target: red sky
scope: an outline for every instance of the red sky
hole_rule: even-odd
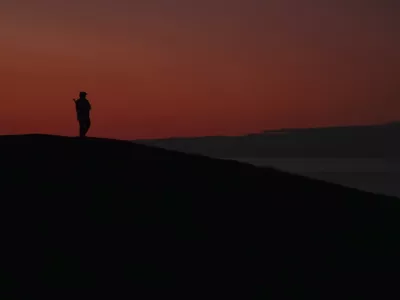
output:
[[[233,134],[240,134],[278,128],[379,123],[400,120],[400,8],[397,0],[302,0],[230,0],[68,0],[1,0],[0,5],[0,134],[39,133],[77,135],[77,124],[72,100],[82,90],[86,91],[93,107],[91,136],[120,138],[124,139]]]

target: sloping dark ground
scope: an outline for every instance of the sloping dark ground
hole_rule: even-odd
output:
[[[370,194],[267,169],[263,169],[231,161],[221,161],[199,156],[193,156],[121,141],[98,139],[83,140],[55,136],[27,135],[0,137],[1,236],[2,240],[1,292],[11,292],[16,299],[30,294],[29,299],[38,299],[48,294],[54,299],[83,297],[93,299],[102,297],[115,299],[150,298],[155,296],[191,299],[224,298],[235,296],[245,299],[261,298],[269,295],[276,299],[288,296],[326,299],[372,293],[376,288],[380,293],[392,284],[397,284],[400,231],[400,199]]]

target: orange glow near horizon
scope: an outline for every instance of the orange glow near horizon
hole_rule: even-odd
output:
[[[309,0],[305,0],[301,6],[294,0],[271,1],[251,0],[245,2],[233,0],[228,6],[219,0],[188,1],[176,0],[166,5],[166,1],[91,0],[51,1],[5,0],[0,5],[0,36],[2,43],[0,50],[0,134],[43,133],[65,135],[77,135],[77,124],[72,100],[82,90],[86,91],[93,107],[91,136],[131,139],[140,138],[157,138],[174,136],[233,135],[280,128],[383,123],[400,119],[400,43],[398,37],[400,25],[400,10],[396,12],[397,4],[391,0],[373,1],[363,7],[351,5],[356,0],[340,1],[323,0],[318,7]]]

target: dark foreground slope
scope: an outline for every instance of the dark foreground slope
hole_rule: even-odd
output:
[[[51,295],[53,299],[83,297],[94,299],[101,297],[131,299],[135,296],[183,297],[187,299],[239,296],[244,299],[252,299],[266,295],[300,297],[304,295],[325,298],[370,293],[384,278],[386,286],[397,283],[400,230],[400,200],[361,192],[326,183],[230,161],[221,161],[199,156],[192,156],[120,141],[93,139],[84,140],[52,136],[29,135],[0,137],[1,236],[2,240],[1,292],[12,292],[15,297],[30,293],[30,299],[39,299],[42,294]]]

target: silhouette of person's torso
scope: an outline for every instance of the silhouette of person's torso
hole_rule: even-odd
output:
[[[79,120],[81,118],[89,118],[91,107],[91,106],[88,100],[80,98],[76,102],[76,109]]]

